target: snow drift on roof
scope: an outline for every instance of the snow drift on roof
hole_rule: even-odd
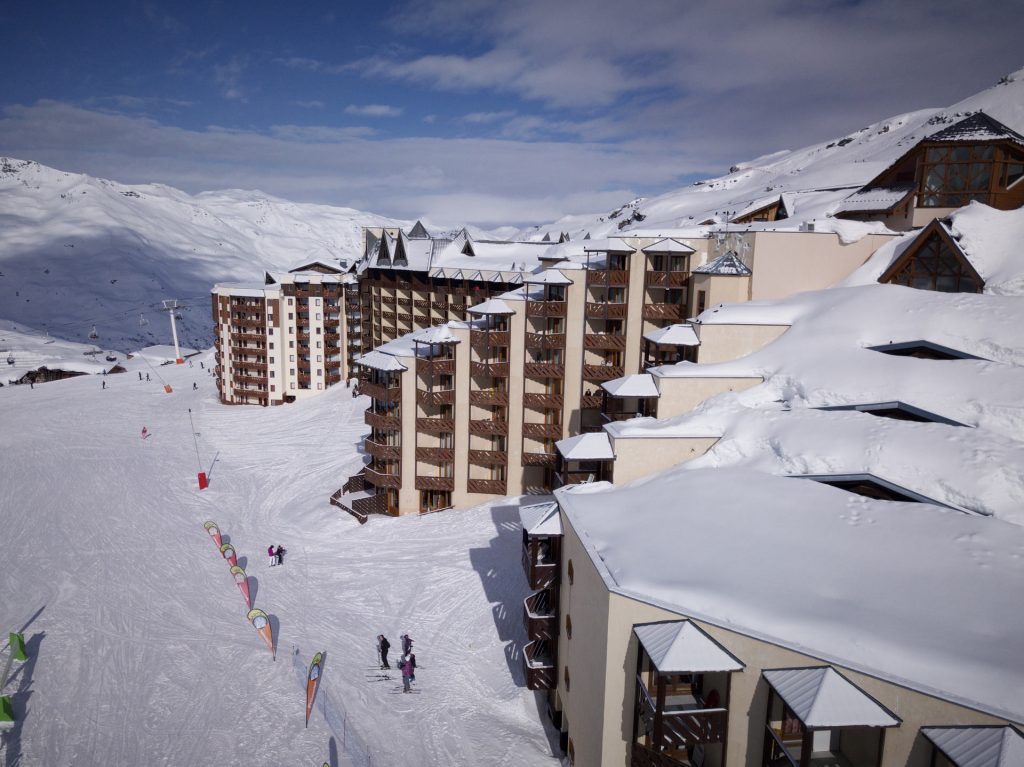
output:
[[[697,626],[688,620],[634,626],[633,631],[659,673],[703,673],[737,671],[742,670],[744,665],[719,645]]]
[[[388,372],[400,372],[408,369],[394,356],[377,350],[373,350],[355,359],[353,363],[366,367]]]
[[[900,721],[861,690],[830,667],[765,670],[763,676],[806,727],[810,729],[858,726],[886,727],[898,726]]]
[[[1000,140],[1009,140],[1024,145],[1024,137],[1004,124],[984,113],[979,112],[934,133],[927,137],[927,141],[953,141],[958,142]]]
[[[422,343],[433,344],[441,344],[458,343],[459,339],[453,334],[447,325],[442,325],[421,329],[410,334],[410,338],[415,341]]]
[[[656,344],[682,346],[699,346],[700,343],[691,323],[678,323],[644,333],[643,338]]]
[[[510,315],[516,312],[501,299],[492,298],[474,306],[468,308],[467,311],[471,314],[482,316],[489,315]]]

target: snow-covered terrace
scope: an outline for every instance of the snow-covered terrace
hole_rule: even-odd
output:
[[[1024,614],[1017,603],[1024,590],[1024,529],[1017,525],[909,504],[870,500],[813,482],[772,476],[745,469],[691,470],[684,466],[619,488],[604,483],[570,486],[555,494],[610,590],[627,596],[1015,721],[1024,720],[1024,667],[1020,653],[1020,637],[1024,635]],[[680,541],[689,541],[685,556],[680,556]]]

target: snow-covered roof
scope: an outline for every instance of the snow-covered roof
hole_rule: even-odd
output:
[[[579,461],[592,460],[614,460],[615,456],[608,435],[603,432],[584,433],[580,435],[560,440],[556,444],[556,448],[565,460]]]
[[[1024,590],[1024,561],[1017,555],[1024,545],[1024,528],[995,519],[940,511],[930,506],[870,500],[814,482],[802,482],[743,469],[700,469],[683,465],[619,488],[603,483],[563,487],[555,493],[570,524],[576,530],[610,590],[671,611],[799,651],[804,654],[1015,721],[1024,718],[1024,666],[1020,659],[1020,638],[1024,633],[1024,614],[1017,603]],[[679,557],[678,540],[708,541]],[[778,583],[786,583],[786,599],[778,599]],[[771,578],[763,577],[767,550]]]
[[[528,535],[543,536],[560,536],[562,532],[561,522],[558,504],[554,500],[545,503],[519,507],[521,525]]]
[[[685,255],[695,253],[695,249],[674,239],[666,238],[641,249],[645,254],[659,255],[663,254],[670,255]]]
[[[931,141],[944,141],[959,142],[1001,140],[1009,140],[1024,146],[1024,137],[999,121],[982,112],[978,112],[952,125],[942,129],[928,136],[926,140]]]
[[[857,191],[841,202],[835,209],[836,214],[855,212],[877,212],[888,211],[901,203],[914,192],[915,187],[910,185],[891,188],[877,187]]]
[[[888,727],[899,726],[900,720],[844,677],[829,667],[764,670],[763,676],[780,697],[808,729],[824,729],[855,726]]]
[[[620,398],[627,397],[638,397],[643,398],[660,397],[659,392],[653,378],[649,373],[628,375],[602,383],[601,387],[611,396]]]
[[[261,298],[265,297],[268,285],[261,285],[250,283],[216,283],[210,293],[223,293],[239,297],[256,297]],[[273,286],[275,291],[277,286]]]
[[[415,331],[410,335],[411,339],[417,342],[431,344],[445,344],[458,343],[459,339],[451,331],[447,324],[444,325],[434,326]]]
[[[740,671],[745,665],[723,648],[690,620],[682,620],[633,626],[633,631],[659,673],[665,674],[678,673],[706,673]]]
[[[471,314],[482,316],[489,315],[510,315],[516,313],[504,300],[493,298],[468,308],[467,311]]]
[[[921,729],[921,733],[928,739],[957,767],[1019,767],[1024,764],[1024,737],[1018,729],[1011,727],[929,727]]]
[[[623,253],[627,254],[635,252],[636,248],[628,243],[623,238],[611,237],[610,238],[589,240],[584,243],[584,251],[587,253]]]
[[[354,363],[363,366],[386,372],[399,372],[407,370],[407,367],[400,362],[397,358],[391,354],[384,353],[378,350],[374,350],[355,358]]]
[[[744,357],[737,360],[712,364],[700,364],[684,361],[673,364],[650,367],[647,371],[656,378],[764,378],[764,371],[760,369],[748,358]]]
[[[729,251],[694,269],[694,273],[719,275],[748,276],[752,274],[751,270],[740,258],[735,252]]]
[[[567,277],[559,269],[549,268],[537,274],[528,274],[523,276],[523,282],[527,284],[568,285],[573,284],[573,281]]]
[[[644,333],[643,338],[656,344],[680,346],[699,346],[700,342],[691,323],[678,323]]]

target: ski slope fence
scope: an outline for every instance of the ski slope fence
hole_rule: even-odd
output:
[[[323,678],[321,678],[314,709],[321,712],[327,725],[339,742],[339,750],[348,757],[353,767],[372,767],[372,760],[365,744],[355,731],[351,723],[344,705],[330,691]],[[308,670],[306,664],[301,660],[298,648],[293,648],[292,655],[293,670],[299,680],[302,691],[306,689]]]

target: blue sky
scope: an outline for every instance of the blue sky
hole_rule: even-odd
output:
[[[0,153],[129,183],[162,182],[193,192],[226,187],[255,188],[289,199],[350,206],[397,217],[488,226],[545,222],[567,213],[600,212],[637,195],[652,195],[725,170],[734,162],[838,136],[895,113],[953,103],[1020,67],[1020,0],[967,4],[942,0],[840,2],[832,0],[690,0],[558,0],[367,3],[176,2],[37,3],[9,0],[0,7],[4,44],[0,49]]]

